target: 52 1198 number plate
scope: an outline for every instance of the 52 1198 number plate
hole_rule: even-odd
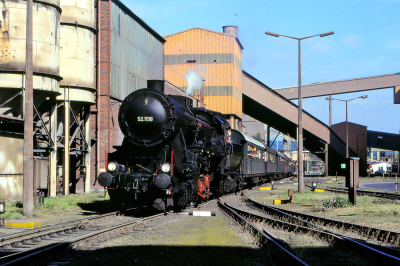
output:
[[[151,116],[138,116],[137,118],[138,122],[151,122],[153,121],[153,117]]]

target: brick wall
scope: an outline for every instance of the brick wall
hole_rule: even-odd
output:
[[[110,98],[109,94],[110,88],[110,23],[110,17],[109,2],[101,1],[100,27],[101,33],[100,52],[101,50],[100,59],[100,103],[99,107],[98,114],[100,121],[100,139],[98,140],[100,144],[100,168],[105,168],[106,162],[106,155],[109,151],[110,144],[109,143],[110,136],[109,132],[110,116]]]
[[[91,184],[93,184],[96,177],[99,174],[98,169],[106,168],[106,154],[109,150],[109,141],[110,137],[108,127],[111,120],[110,111],[110,95],[109,97],[110,71],[110,29],[109,24],[110,22],[109,1],[99,1],[101,6],[100,23],[100,33],[101,37],[100,44],[100,83],[98,86],[97,51],[97,36],[95,40],[95,55],[96,61],[95,84],[99,91],[95,92],[96,105],[91,106],[91,120],[90,124],[91,130],[91,139],[97,139],[97,143],[92,146],[91,161],[91,172],[90,176],[91,180]],[[93,190],[102,189],[96,182],[96,186],[90,188]],[[97,145],[101,146],[98,153],[97,149]],[[97,7],[96,9],[96,26],[97,24]],[[97,103],[98,96],[100,99],[100,104]],[[100,123],[100,127],[98,129],[98,119]],[[99,139],[97,133],[99,130]],[[99,162],[96,158],[100,158]]]

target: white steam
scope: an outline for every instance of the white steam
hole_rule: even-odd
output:
[[[203,85],[203,81],[202,77],[195,72],[193,68],[192,70],[189,70],[184,76],[185,80],[186,78],[188,88],[187,89],[186,94],[190,94],[193,93],[194,90],[199,90],[201,89]]]

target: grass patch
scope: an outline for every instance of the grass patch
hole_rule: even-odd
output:
[[[400,222],[400,201],[364,196],[357,196],[355,206],[351,205],[350,204],[343,208],[328,208],[324,206],[324,202],[329,202],[333,203],[333,199],[338,197],[348,200],[348,195],[344,193],[335,193],[326,191],[322,193],[313,192],[306,186],[303,193],[299,193],[295,187],[286,184],[283,186],[277,186],[275,191],[276,197],[274,198],[284,199],[288,199],[288,189],[293,189],[294,191],[293,203],[291,204],[279,205],[280,208],[301,212],[333,219],[343,220],[344,221],[354,223],[395,231],[399,231],[398,226]],[[318,184],[318,188],[324,188],[331,185],[322,185]],[[260,197],[261,201],[266,201],[261,198]],[[368,178],[364,178],[363,182]]]
[[[107,194],[106,198],[103,198],[104,193],[92,193],[88,194],[75,194],[66,196],[54,197],[45,198],[43,205],[36,205],[34,209],[34,215],[38,217],[43,217],[52,216],[60,214],[64,214],[70,212],[78,212],[86,209],[82,206],[92,205],[90,206],[97,206],[91,211],[100,211],[106,209],[109,204],[109,197]],[[0,215],[1,218],[6,219],[24,219],[23,214],[23,201],[6,200],[6,210],[5,214]]]

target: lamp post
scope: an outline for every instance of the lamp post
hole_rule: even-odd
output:
[[[323,37],[328,36],[334,34],[334,31],[330,32],[301,38],[297,38],[278,34],[270,32],[265,32],[265,34],[275,37],[280,37],[280,36],[289,38],[294,39],[298,41],[298,190],[301,194],[304,190],[303,171],[303,139],[302,116],[302,107],[301,84],[301,40],[302,40],[318,36]]]
[[[336,100],[344,102],[346,102],[346,158],[349,158],[348,141],[348,107],[347,103],[350,101],[361,98],[361,99],[365,99],[368,98],[368,95],[364,95],[364,96],[357,97],[349,100],[345,100],[330,98],[332,97],[326,98],[327,101]],[[331,112],[331,109],[330,110]],[[331,114],[330,115],[331,117]]]

